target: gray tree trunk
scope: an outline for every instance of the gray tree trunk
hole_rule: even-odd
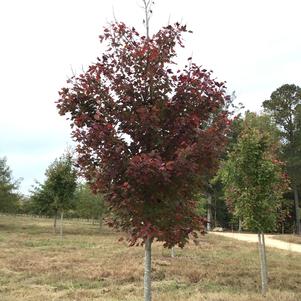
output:
[[[215,196],[214,201],[214,227],[217,227],[217,199]]]
[[[262,234],[258,233],[258,246],[259,254],[260,264],[261,280],[261,284],[262,292],[263,294],[264,282],[263,265],[262,249],[261,245],[262,243],[261,239],[261,235]]]
[[[54,232],[56,235],[57,231],[57,212],[55,212],[54,221]]]
[[[63,209],[60,213],[60,236],[62,240],[63,238],[63,216],[64,214]]]
[[[171,257],[174,258],[175,256],[175,247],[172,247],[171,250]]]
[[[145,261],[144,280],[144,301],[150,301],[152,300],[151,281],[151,243],[152,243],[150,238],[146,238],[148,239],[145,242]]]
[[[301,235],[300,217],[299,204],[299,200],[298,191],[296,185],[294,185],[294,201],[295,205],[296,221],[296,233],[297,235]]]
[[[103,229],[102,228],[103,220],[103,216],[101,213],[99,216],[99,230]]]
[[[241,232],[242,230],[242,221],[240,217],[239,220],[239,226],[238,231]]]
[[[241,232],[243,228],[242,225],[243,225],[243,221],[240,217],[238,220],[238,232]]]
[[[264,261],[265,273],[265,277],[266,287],[268,290],[268,271],[267,258],[266,254],[265,239],[264,233],[262,231],[262,240],[263,256]]]
[[[258,245],[260,262],[261,272],[261,281],[262,295],[265,296],[267,291],[267,264],[265,251],[264,234],[262,233],[258,233]]]
[[[211,226],[212,214],[211,210],[212,204],[212,199],[211,194],[208,194],[207,203],[207,231],[211,231]]]

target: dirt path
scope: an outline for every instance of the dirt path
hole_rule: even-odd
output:
[[[301,245],[299,244],[291,243],[278,240],[273,238],[273,235],[265,235],[265,240],[266,246],[280,249],[295,252],[301,253]],[[258,242],[258,238],[257,234],[253,234],[222,232],[210,232],[211,234],[224,236],[227,237],[244,241],[249,242],[257,243]]]

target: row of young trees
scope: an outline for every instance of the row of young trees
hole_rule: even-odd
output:
[[[12,173],[6,162],[6,158],[0,159],[0,204],[1,212],[14,213],[27,213],[31,214],[53,216],[57,217],[59,213],[64,212],[69,217],[78,217],[98,219],[101,215],[99,213],[101,207],[103,207],[103,202],[101,196],[94,197],[89,187],[83,184],[78,184],[74,195],[64,183],[71,179],[71,182],[76,179],[75,171],[71,163],[71,158],[66,155],[51,164],[46,172],[46,181],[42,184],[38,182],[32,191],[29,200],[25,201],[17,191],[19,181],[15,181],[12,177]],[[290,183],[294,183],[292,178],[295,177],[295,183],[298,183],[298,176],[300,176],[300,166],[300,154],[297,153],[300,147],[296,145],[296,141],[300,143],[300,139],[296,138],[295,144],[292,148],[294,151],[294,158],[287,156],[287,149],[290,147],[287,141],[282,138],[283,134],[281,129],[270,114],[257,115],[253,113],[247,112],[245,117],[235,118],[232,122],[231,129],[228,135],[229,142],[224,155],[224,158],[236,148],[239,142],[239,137],[246,131],[246,127],[260,132],[269,137],[267,144],[269,149],[273,151],[276,158],[282,160],[284,170],[288,171]],[[231,202],[225,198],[223,182],[218,178],[210,180],[200,193],[198,211],[203,216],[207,216],[211,222],[211,226],[237,227],[242,225],[242,220],[238,218],[233,209]],[[275,229],[279,232],[289,232],[298,230],[298,210],[294,210],[298,207],[298,190],[300,190],[300,185],[290,185],[287,189],[286,193],[277,212]],[[294,130],[295,136],[300,135],[300,115],[298,115],[299,106],[295,106],[295,110],[288,109],[286,115],[291,114],[295,123]],[[59,185],[65,186],[69,199],[57,194],[55,198],[52,196]],[[287,93],[286,99],[290,99],[299,88],[293,85],[286,85],[277,90],[290,89],[290,94]],[[278,112],[282,111],[278,106]],[[295,207],[293,200],[295,195]]]
[[[12,176],[12,172],[6,162],[6,158],[0,159],[0,212],[14,214],[18,213],[41,216],[54,217],[54,231],[57,232],[57,218],[60,217],[61,221],[60,233],[63,235],[63,219],[64,215],[70,218],[80,218],[94,220],[98,220],[100,227],[102,224],[102,219],[104,211],[104,204],[102,195],[92,193],[88,185],[79,180],[71,154],[68,152],[54,161],[47,169],[45,173],[46,180],[42,183],[37,182],[28,197],[22,196],[18,191],[19,181],[15,181]]]
[[[56,233],[57,217],[60,216],[60,234],[63,235],[63,219],[64,215],[70,218],[82,218],[96,220],[98,220],[101,227],[102,222],[102,217],[104,210],[103,196],[93,194],[90,188],[87,184],[80,182],[77,175],[71,153],[68,152],[61,157],[53,162],[47,169],[45,174],[46,178],[43,184],[37,183],[31,194],[30,198],[24,205],[23,212],[30,214],[49,216],[54,216],[54,230]]]

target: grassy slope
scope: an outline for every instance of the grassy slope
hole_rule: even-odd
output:
[[[98,300],[110,301],[123,300],[134,301],[143,300],[143,247],[127,247],[126,242],[118,242],[119,234],[115,234],[106,228],[99,233],[96,225],[73,222],[66,222],[66,235],[63,241],[52,233],[52,220],[0,216],[0,301],[64,301],[79,300],[83,301]],[[160,244],[155,244],[153,250],[153,277],[154,301],[193,301],[253,301],[268,300],[278,301],[282,300],[293,301],[301,300],[301,255],[278,250],[268,249],[268,261],[270,268],[270,292],[265,300],[257,293],[260,289],[257,248],[256,244],[247,244],[217,236],[202,237],[199,245],[190,244],[182,250],[176,248],[177,258],[171,259],[169,250],[164,249]]]
[[[272,238],[276,239],[291,243],[301,244],[301,236],[297,235],[289,234],[285,234],[287,235],[276,235]]]

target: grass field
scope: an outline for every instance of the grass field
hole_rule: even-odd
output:
[[[120,300],[143,301],[143,258],[144,252],[142,247],[128,247],[126,242],[117,241],[123,234],[114,232],[104,227],[100,233],[96,225],[67,221],[65,228],[66,234],[63,241],[52,233],[52,220],[33,218],[0,216],[0,301],[65,301],[78,300],[83,301],[94,300],[115,301]],[[256,244],[250,244],[211,235],[202,237],[199,245],[190,244],[182,250],[176,249],[177,258],[170,258],[170,251],[163,248],[161,244],[154,244],[153,253],[153,301],[256,301],[301,301],[301,255],[279,250],[268,249],[268,256],[270,288],[266,298],[261,297],[257,248]]]
[[[301,236],[297,235],[289,234],[285,235],[278,235],[273,238],[278,239],[286,242],[293,243],[301,244]]]

